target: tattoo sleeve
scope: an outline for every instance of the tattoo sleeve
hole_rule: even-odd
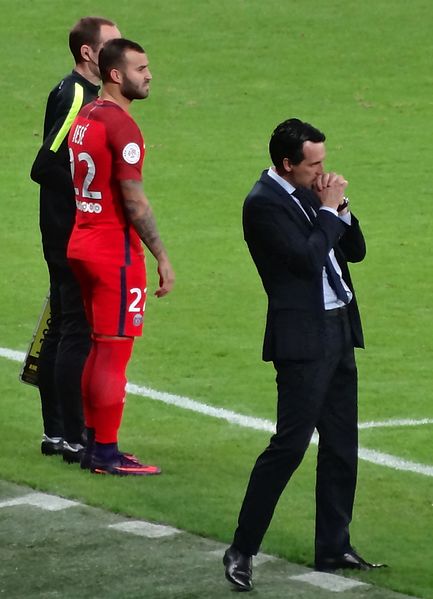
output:
[[[166,252],[157,230],[155,219],[153,215],[152,209],[143,191],[141,181],[128,180],[120,182],[124,204],[125,215],[129,221],[133,226],[141,239],[157,260]]]

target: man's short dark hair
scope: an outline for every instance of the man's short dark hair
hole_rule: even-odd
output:
[[[269,152],[273,163],[276,168],[282,168],[284,158],[287,158],[294,165],[299,164],[304,159],[303,148],[304,142],[309,141],[316,143],[324,142],[326,138],[322,132],[308,123],[295,118],[291,118],[279,124],[272,133],[269,145]]]
[[[81,54],[81,47],[84,45],[90,45],[94,51],[100,42],[100,31],[102,26],[105,25],[116,27],[115,23],[102,17],[84,17],[79,20],[70,31],[69,36],[69,46],[72,54],[77,64],[83,61]]]
[[[110,80],[110,73],[113,68],[121,68],[124,63],[126,50],[132,50],[144,54],[145,50],[137,43],[124,38],[117,38],[106,42],[100,52],[98,62],[99,69],[102,82],[104,83]]]

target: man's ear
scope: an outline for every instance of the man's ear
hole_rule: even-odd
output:
[[[81,46],[80,51],[80,52],[83,62],[91,62],[90,52],[91,48],[89,45],[85,44]]]
[[[293,166],[289,159],[288,158],[284,158],[283,161],[283,168],[286,173],[288,173],[292,172]]]
[[[110,71],[110,77],[113,82],[116,83],[120,84],[122,80],[122,76],[120,70],[115,68],[112,68]]]

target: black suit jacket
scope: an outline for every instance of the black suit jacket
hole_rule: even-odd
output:
[[[352,214],[351,227],[345,224],[331,212],[319,209],[320,202],[312,190],[302,189],[304,196],[316,210],[317,216],[312,225],[290,195],[264,171],[244,202],[243,213],[244,236],[268,297],[268,308],[263,350],[263,360],[268,361],[316,359],[322,355],[324,348],[324,306],[322,272],[329,251],[333,247],[345,281],[352,291],[353,298],[348,307],[354,346],[364,347],[360,317],[347,263],[361,261],[365,255],[365,242],[356,217]]]

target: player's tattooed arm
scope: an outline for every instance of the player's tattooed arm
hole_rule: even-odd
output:
[[[157,259],[165,250],[157,229],[155,219],[150,204],[143,191],[141,182],[133,180],[120,181],[126,215],[143,242]]]
[[[158,232],[152,210],[149,202],[143,191],[141,181],[131,180],[120,181],[120,183],[126,216],[133,226],[141,239],[151,252],[158,262],[158,271],[160,279],[159,288],[154,294],[161,297],[170,291],[174,283],[174,272],[169,261],[166,251]]]

